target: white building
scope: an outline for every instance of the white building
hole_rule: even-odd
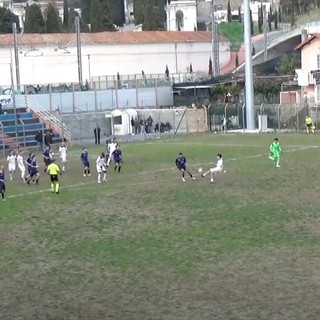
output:
[[[208,65],[212,50],[211,33],[207,32],[165,32],[109,32],[82,34],[82,61],[83,79],[89,80],[93,77],[119,74],[123,75],[134,74],[141,74],[142,69],[147,74],[164,74],[167,65],[171,73],[185,73],[191,62],[194,72],[203,72],[208,73]],[[18,35],[20,84],[41,84],[74,82],[78,81],[76,34],[62,33],[64,34],[26,34]],[[0,86],[6,86],[11,83],[10,70],[10,48],[13,44],[13,39],[11,34],[0,35]],[[230,61],[229,41],[220,37],[220,60],[221,66],[225,65]]]
[[[182,0],[178,1],[172,1],[166,6],[167,24],[167,31],[193,31],[197,30],[197,4],[196,0]]]

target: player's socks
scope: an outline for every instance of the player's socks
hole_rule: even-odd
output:
[[[211,177],[210,183],[214,183],[214,181]]]
[[[4,202],[5,196],[4,195],[4,191],[1,192],[2,199]]]
[[[38,184],[39,184],[39,179],[40,178],[36,179],[35,183]]]
[[[88,176],[91,176],[90,171],[90,169],[87,169]]]
[[[98,173],[98,183],[101,183],[101,173]]]
[[[60,186],[58,182],[57,182],[55,186],[55,191],[58,195],[59,191]]]
[[[120,173],[121,169],[121,164],[118,168],[118,173]]]
[[[54,183],[51,183],[51,191],[54,192]]]
[[[63,164],[62,168],[62,172],[65,172],[65,166]]]
[[[107,181],[107,174],[105,173],[104,172],[103,181]]]
[[[117,170],[118,166],[115,166],[114,171],[115,173]]]

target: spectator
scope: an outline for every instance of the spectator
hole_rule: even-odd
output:
[[[0,115],[3,114],[2,104],[0,102]]]
[[[148,133],[152,133],[152,128],[153,120],[150,114],[147,120],[147,123]]]
[[[94,128],[95,143],[96,144],[100,145],[100,136],[101,130],[99,126],[97,124],[95,130]]]
[[[137,116],[135,119],[135,134],[139,134],[140,132],[140,128],[139,119]]]
[[[171,129],[171,126],[169,122],[166,122],[165,127],[165,133],[169,133]]]
[[[132,130],[131,131],[133,135],[135,132],[135,121],[133,117],[131,119],[131,124]]]
[[[140,123],[140,134],[143,134],[144,132],[144,126],[145,122],[143,118],[140,118],[139,125]]]
[[[50,131],[47,131],[45,135],[44,140],[46,146],[50,147],[50,142],[51,136],[50,135]]]
[[[154,129],[155,132],[159,132],[159,123],[156,123]]]
[[[50,136],[49,140],[50,146],[53,142],[54,134],[51,128],[50,130]]]
[[[39,132],[35,135],[35,140],[37,143],[38,149],[39,147],[42,151],[43,147],[43,136],[41,131],[37,131]]]
[[[160,133],[164,133],[165,131],[165,124],[162,122],[161,121],[160,128]]]

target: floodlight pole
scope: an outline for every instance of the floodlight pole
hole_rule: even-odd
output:
[[[82,66],[82,62],[81,43],[81,35],[80,22],[80,18],[77,16],[75,19],[75,26],[77,42],[77,54],[78,72],[78,80],[81,85],[83,82]]]
[[[220,71],[219,52],[219,40],[218,25],[216,21],[214,11],[215,13],[215,5],[214,0],[211,0],[211,26],[212,48],[213,68],[213,72],[214,76],[218,76],[220,75]]]
[[[253,79],[252,55],[251,27],[250,8],[249,4],[249,0],[243,0],[244,10],[244,30],[245,52],[245,87],[246,107],[246,111],[247,129],[251,130],[255,130],[255,117],[254,102]]]
[[[20,76],[19,59],[18,51],[17,36],[17,30],[16,23],[12,23],[12,29],[14,46],[15,64],[16,78],[17,90],[21,89],[20,88]]]

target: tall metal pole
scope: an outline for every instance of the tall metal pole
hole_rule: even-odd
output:
[[[212,35],[211,33],[212,43],[212,48],[213,68],[213,72],[214,76],[218,76],[220,75],[220,71],[219,52],[219,40],[218,25],[215,18],[215,13],[214,15],[215,9],[214,0],[212,0],[211,3],[211,27]]]
[[[266,7],[267,6],[263,5],[263,18],[264,34],[264,61],[266,62],[268,58],[267,55],[267,37],[268,25],[267,14]]]
[[[88,73],[89,79],[88,80],[90,84],[91,82],[91,67],[90,54],[88,54]]]
[[[14,45],[15,64],[16,78],[17,89],[19,90],[20,88],[20,76],[19,59],[18,51],[17,36],[17,30],[16,23],[12,23],[12,29]]]
[[[14,111],[15,127],[15,135],[17,146],[18,144],[18,122],[17,115],[16,100],[15,93],[14,78],[13,65],[13,61],[12,48],[10,46],[10,68],[11,86],[12,98]]]
[[[253,83],[253,77],[252,56],[252,52],[251,29],[251,22],[250,13],[249,0],[243,0],[244,8],[244,30],[245,52],[245,85],[246,107],[246,111],[247,129],[251,130],[255,130],[255,113]]]
[[[77,41],[77,53],[78,71],[78,80],[81,85],[83,82],[82,67],[82,63],[81,44],[81,36],[80,23],[80,19],[81,18],[77,17],[75,19],[75,26]]]

